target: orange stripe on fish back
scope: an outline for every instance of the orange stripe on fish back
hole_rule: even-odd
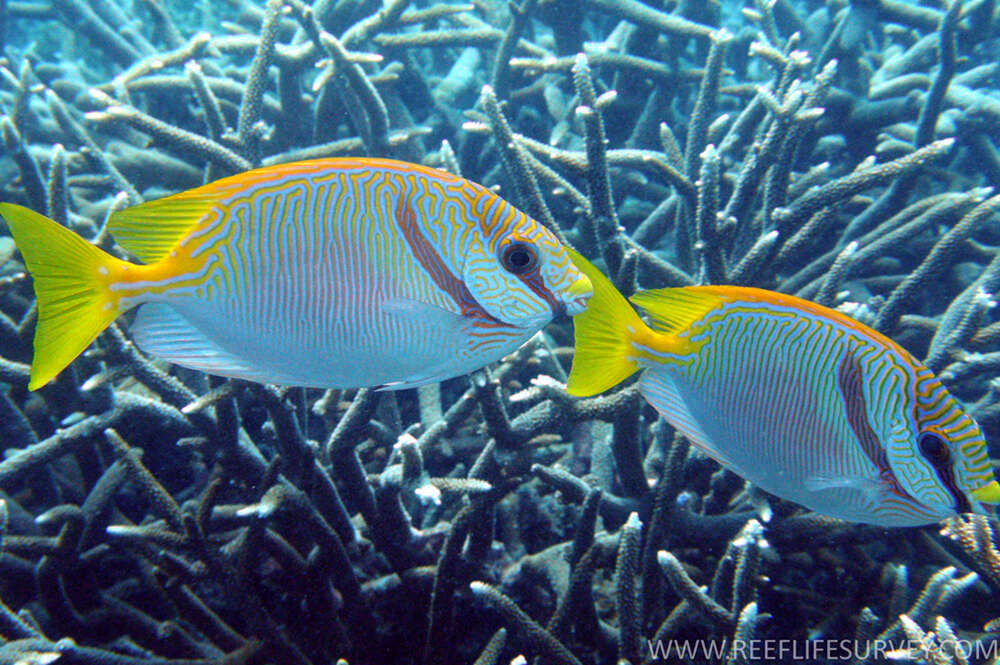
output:
[[[891,339],[843,313],[791,295],[750,287],[719,286],[686,287],[717,295],[728,300],[743,300],[743,301],[768,303],[800,310],[805,313],[830,320],[893,349],[905,357],[911,357],[908,352]]]

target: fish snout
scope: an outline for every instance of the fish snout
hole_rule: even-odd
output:
[[[971,491],[972,498],[980,502],[989,505],[995,505],[1000,504],[1000,484],[994,479],[983,486]]]
[[[589,278],[582,274],[577,280],[572,283],[563,295],[565,312],[570,316],[575,316],[585,311],[588,302],[593,294],[593,286]]]

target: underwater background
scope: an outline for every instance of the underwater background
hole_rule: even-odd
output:
[[[36,309],[21,257],[3,228],[0,249],[0,665],[239,663],[333,664],[874,663],[983,663],[1000,661],[1000,563],[992,516],[962,516],[930,528],[886,529],[822,518],[758,491],[694,450],[627,383],[599,397],[576,400],[563,391],[572,351],[572,323],[560,319],[498,365],[434,386],[395,392],[290,389],[215,378],[145,358],[128,340],[126,320],[113,325],[50,386],[27,391]],[[30,206],[111,250],[104,224],[111,212],[255,167],[324,156],[390,157],[443,168],[492,188],[600,264],[622,291],[702,283],[762,286],[836,307],[895,339],[936,372],[982,426],[995,458],[1000,452],[1000,195],[1000,11],[995,0],[537,0],[436,3],[417,0],[0,0],[3,58],[0,73],[0,199]]]

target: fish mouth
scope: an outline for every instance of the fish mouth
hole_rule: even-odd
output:
[[[1000,484],[994,479],[985,485],[970,492],[971,496],[976,500],[982,503],[990,505],[995,505],[1000,504]]]
[[[577,280],[573,282],[567,290],[564,308],[566,313],[570,316],[575,316],[585,311],[588,303],[593,294],[593,287],[589,278],[582,274]]]
[[[589,300],[589,296],[585,296],[576,298],[566,303],[565,310],[566,314],[570,316],[575,316],[585,311]]]

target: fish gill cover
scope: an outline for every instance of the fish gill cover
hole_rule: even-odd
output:
[[[0,663],[437,663],[789,662],[873,662],[892,656],[931,664],[995,659],[1000,566],[991,517],[961,516],[938,528],[884,530],[821,518],[759,493],[688,447],[627,384],[603,396],[576,400],[564,392],[572,329],[558,322],[498,366],[439,385],[396,393],[287,389],[214,379],[143,358],[116,324],[51,385],[33,394],[26,389],[35,315],[31,287],[9,237],[0,241],[0,561]],[[492,187],[604,267],[622,291],[700,283],[762,286],[838,307],[900,342],[941,376],[995,442],[1000,434],[1000,326],[993,296],[1000,282],[998,196],[997,6],[993,0],[908,3],[897,0],[762,0],[740,3],[615,0],[532,0],[443,4],[394,0],[211,2],[26,0],[3,3],[1,199],[31,206],[109,249],[104,223],[112,211],[260,165],[335,155],[390,157],[441,167]]]

